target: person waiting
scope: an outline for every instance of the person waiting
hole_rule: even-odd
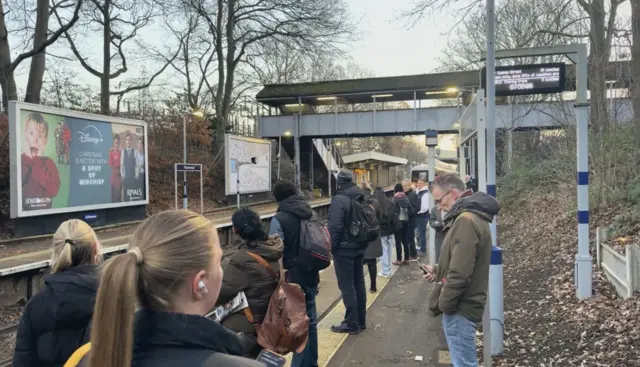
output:
[[[61,366],[77,348],[89,339],[89,325],[92,318],[99,278],[96,265],[100,257],[100,246],[95,233],[88,224],[80,220],[72,219],[62,223],[54,234],[51,263],[51,274],[44,277],[44,288],[28,301],[18,327],[13,361],[13,365],[21,367]]]
[[[240,292],[244,292],[250,309],[250,314],[239,312],[229,315],[221,321],[222,325],[233,331],[242,332],[245,340],[245,354],[251,358],[256,358],[263,348],[257,343],[257,335],[254,325],[262,323],[272,295],[278,285],[278,281],[265,266],[269,266],[276,275],[281,271],[281,263],[283,247],[282,240],[277,236],[268,236],[263,229],[260,217],[257,213],[247,208],[243,208],[236,211],[232,216],[233,231],[243,239],[236,251],[230,256],[229,260],[223,267],[224,273],[222,287],[216,305],[224,304],[234,299]]]
[[[241,357],[244,351],[240,336],[205,316],[216,304],[222,285],[223,272],[221,264],[222,254],[216,229],[207,218],[187,210],[172,210],[158,213],[148,218],[138,226],[130,239],[128,252],[109,259],[103,268],[92,322],[90,343],[81,347],[69,359],[66,366],[117,367],[148,367],[155,366],[172,367],[195,366],[211,367],[218,366],[244,367],[263,366],[260,362]]]

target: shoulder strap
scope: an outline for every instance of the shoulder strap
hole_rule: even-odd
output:
[[[256,260],[264,267],[265,267],[270,274],[275,278],[279,279],[280,283],[282,281],[284,277],[283,276],[284,274],[282,266],[282,261],[280,260],[278,261],[280,268],[280,274],[278,275],[264,258],[261,257],[261,256],[251,252],[247,251],[247,254],[254,258]]]
[[[64,365],[64,367],[77,367],[90,350],[91,344],[90,342],[83,345],[76,350],[69,358]]]

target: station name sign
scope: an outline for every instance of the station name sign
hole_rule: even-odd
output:
[[[547,63],[543,64],[536,64],[505,66],[496,66],[495,79],[496,96],[503,96],[558,93],[565,91],[566,69],[566,64],[562,63]],[[486,88],[486,67],[482,69],[482,88]]]

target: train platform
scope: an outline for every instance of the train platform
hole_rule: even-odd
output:
[[[394,267],[393,276],[389,279],[378,277],[378,293],[368,293],[367,310],[367,329],[358,335],[338,334],[331,332],[330,326],[338,323],[343,319],[344,309],[342,302],[337,303],[319,322],[319,366],[330,367],[355,366],[420,366],[441,367],[452,366],[441,325],[441,320],[430,315],[425,307],[432,285],[422,279],[422,272],[413,261],[408,266]],[[367,290],[369,286],[369,277],[365,277]]]

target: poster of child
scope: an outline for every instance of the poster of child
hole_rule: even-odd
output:
[[[23,144],[21,158],[22,180],[22,198],[23,210],[29,210],[48,209],[52,207],[52,200],[57,195],[60,188],[60,178],[57,166],[53,160],[46,155],[45,150],[47,146],[49,134],[49,124],[41,114],[37,112],[31,112],[22,121]]]

